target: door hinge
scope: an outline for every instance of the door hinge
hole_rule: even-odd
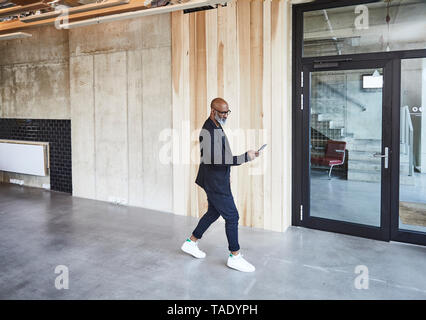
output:
[[[301,95],[301,110],[303,110],[304,101],[304,97],[302,93]]]
[[[300,205],[300,221],[303,221],[303,205]]]
[[[304,74],[305,73],[301,72],[301,85],[302,89],[304,85]]]

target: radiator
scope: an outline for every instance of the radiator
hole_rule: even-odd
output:
[[[47,142],[26,141],[8,140],[0,140],[0,171],[5,171],[24,174],[40,176],[45,176],[48,174],[49,162],[49,143]]]

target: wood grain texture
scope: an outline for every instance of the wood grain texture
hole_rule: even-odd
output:
[[[68,17],[69,22],[72,22],[110,15],[117,14],[134,11],[147,9],[144,3],[144,0],[132,0],[127,4],[121,5],[102,9],[92,10],[85,12],[81,12],[73,14]],[[14,20],[0,23],[0,34],[5,33],[9,33],[18,31],[22,30],[31,29],[37,27],[49,25],[54,25],[57,17],[53,17],[45,20],[43,20],[25,23],[19,20]]]
[[[283,212],[288,213],[283,215],[282,228],[284,229],[291,224],[291,217],[292,201],[291,197],[292,191],[292,146],[291,142],[292,132],[292,73],[290,71],[286,71],[287,65],[291,71],[292,57],[291,53],[292,51],[292,38],[291,34],[292,22],[292,2],[284,2],[283,6],[284,18],[284,25],[283,27],[286,32],[284,32],[284,60],[283,71],[285,75],[284,81],[285,85],[283,87],[284,92],[283,127],[283,136],[289,138],[290,143],[283,143],[283,163],[288,165],[283,165]]]
[[[173,60],[177,62],[173,67],[173,108],[183,109],[184,100],[180,96],[181,86],[189,89],[188,104],[190,127],[198,134],[204,121],[209,114],[209,105],[212,99],[218,96],[224,98],[232,111],[225,128],[234,154],[239,154],[251,149],[256,149],[264,143],[268,144],[261,157],[252,162],[231,169],[232,190],[239,212],[241,225],[279,231],[284,231],[291,223],[290,185],[288,181],[291,177],[290,156],[291,144],[285,142],[291,139],[288,127],[291,120],[291,108],[288,88],[290,84],[290,21],[291,5],[285,0],[233,0],[225,7],[186,15],[172,14],[172,39],[182,39],[178,41],[172,40]],[[207,208],[207,202],[204,193],[194,182],[198,167],[197,163],[188,166],[189,174],[188,215],[201,216]],[[187,54],[189,64],[183,68],[181,56]],[[189,42],[187,53],[182,46],[183,38]],[[188,74],[187,84],[181,73]],[[189,21],[186,27],[182,26],[185,18]]]
[[[283,0],[277,0],[271,2],[271,88],[272,86],[271,95],[272,104],[271,107],[272,118],[271,125],[272,137],[271,146],[271,165],[274,171],[271,178],[272,230],[278,231],[282,230],[282,216],[274,213],[282,211],[282,171],[283,167],[281,162],[283,158],[282,150],[284,142],[276,137],[283,137],[282,124],[283,94],[283,79],[285,75],[283,71],[284,64],[283,49],[283,42],[284,30],[282,30],[283,24],[283,17],[282,8]]]
[[[16,4],[14,5],[18,5],[23,6],[32,4],[40,2],[40,0],[14,0],[12,1],[9,2]]]
[[[193,114],[195,115],[194,127],[190,129],[192,133],[191,146],[192,150],[198,151],[199,147],[197,136],[198,129],[201,128],[208,115],[206,111],[207,103],[207,69],[206,46],[206,22],[205,11],[195,13],[196,21],[196,80],[196,102],[194,106]],[[192,185],[196,192],[197,196],[196,216],[200,216],[206,212],[208,207],[207,202],[207,198],[204,191],[193,183]],[[194,162],[193,167],[194,176],[192,177],[191,181],[195,181],[199,166],[198,162]]]
[[[262,106],[263,76],[263,0],[252,0],[250,4],[250,58],[250,114],[251,116],[250,129],[254,130],[254,135],[248,135],[248,148],[257,148],[265,142],[262,133],[263,126],[262,119],[263,115]],[[263,181],[264,177],[263,172],[254,169],[249,173],[251,178],[250,185],[251,188],[250,197],[252,203],[251,212],[251,225],[257,227],[263,227],[264,223],[263,218]],[[260,168],[263,160],[262,158],[257,161],[251,165]]]
[[[265,0],[263,4],[263,54],[262,58],[263,62],[262,89],[262,107],[263,113],[262,122],[263,128],[266,128],[266,135],[264,138],[265,143],[270,143],[272,140],[271,124],[272,118],[271,108],[272,104],[271,95],[272,90],[271,85],[271,6],[271,0]],[[271,179],[272,175],[271,154],[271,148],[269,147],[263,150],[263,164],[264,168],[263,187],[263,213],[264,229],[272,229],[272,212],[271,205],[272,201],[271,192]]]
[[[30,11],[34,11],[42,9],[47,9],[52,8],[47,4],[43,2],[37,2],[35,3],[34,3],[22,6],[15,6],[8,8],[4,9],[0,9],[0,17],[6,17],[16,15],[20,15],[18,14],[28,12]]]
[[[189,15],[178,12],[171,13],[172,25],[172,106],[173,146],[173,212],[182,215],[188,215],[192,212],[190,208],[191,200],[190,196],[192,186],[190,182],[189,166],[190,146],[190,133],[189,118],[190,114],[189,87],[189,39],[187,31],[189,30]]]
[[[206,34],[206,55],[207,73],[206,77],[207,89],[207,101],[206,112],[209,113],[210,111],[210,102],[218,96],[218,46],[217,48],[218,40],[218,10],[207,10],[206,13],[206,26],[205,30]]]
[[[197,108],[197,48],[196,37],[197,31],[196,21],[197,15],[196,13],[189,16],[189,74],[190,110],[190,132],[192,133],[195,128],[197,116],[196,112]],[[199,215],[198,208],[198,191],[194,185],[190,183],[190,191],[191,197],[189,214],[196,217]],[[190,181],[195,181],[197,171],[196,165],[191,161],[190,166]],[[190,139],[190,149],[192,149],[195,142]]]
[[[248,108],[251,106],[251,32],[250,10],[251,0],[236,2],[237,10],[238,51],[239,69],[239,89],[238,87],[240,109],[239,112],[239,128],[246,132],[251,129],[252,108]],[[234,191],[238,187],[236,195],[238,208],[242,225],[252,225],[252,206],[253,194],[252,177],[248,173],[250,164],[231,169],[232,173],[236,173],[237,179],[233,179],[232,188]],[[235,117],[235,112],[230,116]]]

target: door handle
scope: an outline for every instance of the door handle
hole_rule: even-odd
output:
[[[385,154],[378,153],[374,153],[373,155],[374,157],[383,158],[385,159],[385,169],[389,168],[388,167],[389,159],[389,148],[387,147],[385,147]]]

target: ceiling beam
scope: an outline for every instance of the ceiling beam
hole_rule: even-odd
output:
[[[192,1],[188,1],[184,3],[174,4],[176,5],[154,7],[154,8],[147,10],[139,10],[128,12],[116,14],[112,14],[105,16],[86,19],[79,21],[65,23],[60,25],[60,28],[64,29],[68,29],[103,23],[115,21],[135,18],[145,16],[167,13],[178,11],[191,12],[198,11],[194,9],[208,10],[207,9],[213,9],[219,5],[225,5],[230,0],[194,0]]]
[[[130,0],[129,4],[126,4],[114,7],[96,10],[74,14],[68,17],[69,22],[83,20],[96,17],[139,10],[147,9],[145,4],[145,0]],[[7,21],[9,23],[1,22],[0,25],[0,34],[15,32],[36,27],[49,25],[53,25],[56,21],[56,17],[53,18],[39,21],[25,23],[19,20]]]
[[[102,22],[119,19],[127,19],[132,17],[149,15],[152,14],[159,14],[179,10],[204,6],[208,4],[219,3],[225,3],[230,0],[219,1],[221,0],[182,0],[182,3],[173,4],[154,8],[147,8],[147,0],[131,0],[128,4],[119,5],[114,7],[107,8],[83,12],[78,13],[67,16],[60,16],[61,20],[67,18],[69,26],[73,22],[74,22],[96,18],[115,15],[114,17],[110,17],[107,19],[102,19]],[[22,31],[42,26],[54,25],[58,18],[53,16],[52,18],[48,19],[25,23],[18,19],[4,22],[0,22],[0,34]],[[129,13],[128,15],[116,16],[116,15],[127,13]],[[132,11],[135,14],[130,14]]]
[[[68,6],[73,7],[80,6],[83,4],[79,3],[79,0],[63,0],[60,2]]]
[[[9,1],[17,5],[23,6],[36,3],[41,1],[39,0],[11,0]]]
[[[42,9],[48,9],[52,7],[46,3],[42,2],[38,2],[22,6],[20,5],[0,10],[0,17],[5,17],[17,15],[21,13],[24,13],[30,11],[34,11]]]
[[[84,12],[117,6],[119,5],[128,4],[130,0],[113,0],[111,1],[106,1],[99,3],[93,3],[85,5],[82,5],[68,9],[68,14],[71,15],[78,13]],[[63,10],[58,10],[54,11],[36,15],[32,15],[27,17],[21,18],[20,21],[27,23],[33,22],[55,18],[67,12]]]

